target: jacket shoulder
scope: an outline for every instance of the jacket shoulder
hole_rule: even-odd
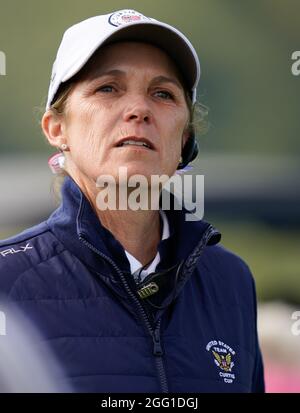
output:
[[[235,299],[242,304],[247,305],[253,305],[256,300],[255,281],[249,266],[241,257],[226,248],[220,244],[216,245],[206,247],[201,263],[206,269],[203,273],[207,274],[207,282],[214,284],[215,288],[224,293],[226,292],[226,297],[235,296]]]
[[[212,267],[218,272],[222,272],[222,274],[228,276],[237,272],[244,275],[246,278],[248,277],[252,278],[252,274],[249,265],[245,261],[245,260],[235,253],[230,250],[226,248],[221,244],[216,245],[208,246],[205,251],[204,257],[204,261]]]
[[[9,238],[0,241],[0,295],[2,298],[9,295],[9,293],[14,284],[21,275],[38,265],[40,263],[49,260],[52,256],[57,254],[63,250],[64,248],[54,236],[45,221],[18,234]]]
[[[31,239],[38,235],[42,234],[47,231],[49,230],[47,223],[45,221],[41,223],[25,230],[17,234],[5,239],[1,240],[0,241],[0,250],[6,247],[12,246],[23,242]]]

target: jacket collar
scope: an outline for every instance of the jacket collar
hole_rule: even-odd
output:
[[[91,205],[75,181],[68,175],[63,182],[61,191],[62,201],[60,205],[49,218],[47,222],[54,234],[64,245],[68,250],[89,266],[99,270],[99,256],[92,251],[82,240],[85,240],[112,260],[116,260],[120,268],[129,272],[129,264],[122,246],[105,227],[102,226]]]
[[[50,216],[47,222],[50,229],[69,251],[97,273],[101,272],[107,284],[114,284],[115,289],[119,283],[119,293],[125,298],[124,290],[116,273],[112,267],[117,267],[129,278],[131,284],[131,276],[130,265],[123,248],[110,231],[103,227],[88,200],[73,179],[68,176],[64,181],[62,188],[62,202],[58,209]],[[161,240],[158,246],[161,259],[155,272],[165,272],[172,267],[181,264],[181,269],[188,268],[180,277],[178,285],[174,285],[174,289],[177,289],[177,295],[194,269],[205,245],[213,245],[219,242],[222,235],[207,222],[202,220],[196,221],[185,221],[185,214],[189,211],[172,209],[166,212],[170,229],[170,234],[169,238]],[[170,293],[162,301],[166,302]]]
[[[89,260],[89,263],[96,263],[91,258],[91,254],[87,252],[79,238],[83,238],[104,254],[117,263],[120,269],[126,272],[130,272],[130,266],[123,247],[110,231],[103,227],[89,202],[79,187],[71,177],[67,176],[64,181],[62,188],[62,202],[58,209],[49,217],[48,224],[60,241],[74,253],[84,258],[83,261]],[[158,247],[161,257],[160,268],[163,269],[172,262],[176,256],[177,261],[185,260],[193,251],[205,232],[211,225],[207,222],[203,220],[195,221],[185,221],[185,214],[189,211],[172,209],[168,211],[165,211],[168,219],[170,231],[170,237],[161,240]],[[220,241],[221,235],[217,230],[213,230],[207,245],[214,245]],[[167,258],[166,254],[169,249],[173,250],[172,257]]]

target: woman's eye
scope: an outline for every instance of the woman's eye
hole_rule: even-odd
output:
[[[158,91],[155,93],[160,95],[158,96],[164,99],[170,99],[172,100],[174,98],[172,94],[170,92],[166,91],[165,91],[161,90],[163,91]]]
[[[106,85],[99,87],[97,90],[97,91],[106,92],[104,93],[111,92],[114,90],[114,87],[110,85]]]

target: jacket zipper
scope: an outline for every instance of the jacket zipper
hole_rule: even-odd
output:
[[[162,391],[164,393],[168,393],[168,385],[165,370],[163,363],[162,357],[163,355],[163,350],[161,344],[160,327],[161,323],[161,319],[159,319],[159,320],[153,334],[153,340],[154,344],[153,353],[156,357],[155,359],[161,385]]]
[[[79,239],[90,249],[108,262],[111,263],[110,264],[119,275],[127,292],[131,298],[140,310],[138,313],[141,317],[153,341],[153,354],[155,358],[156,367],[158,372],[160,385],[162,393],[169,393],[167,379],[162,357],[164,353],[162,348],[161,341],[160,330],[161,320],[158,320],[157,324],[154,329],[152,327],[144,308],[136,296],[135,296],[127,283],[125,278],[122,272],[119,268],[114,261],[98,250],[91,244],[81,235],[79,235]]]

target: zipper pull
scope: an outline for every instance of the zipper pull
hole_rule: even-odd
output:
[[[162,356],[164,353],[161,345],[160,336],[160,330],[158,326],[154,331],[152,336],[154,345],[153,350],[153,354],[156,356]]]

